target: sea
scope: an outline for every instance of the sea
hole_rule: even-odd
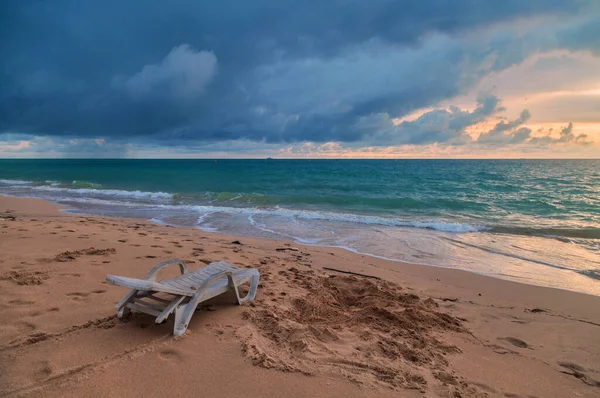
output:
[[[68,213],[148,219],[155,223],[189,227],[238,236],[288,240],[307,245],[336,247],[376,257],[431,266],[457,268],[509,280],[600,295],[600,160],[294,160],[272,159],[241,160],[205,159],[200,160],[68,159],[1,159],[0,164],[0,195],[42,198],[63,206]]]

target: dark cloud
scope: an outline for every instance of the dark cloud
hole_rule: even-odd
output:
[[[170,98],[176,103],[192,101],[204,94],[206,87],[214,77],[217,71],[217,60],[214,53],[205,51],[197,52],[188,45],[182,45],[173,49],[164,59],[161,63],[146,65],[137,73],[130,77],[118,76],[113,79],[112,86],[117,89],[124,90],[133,100],[142,101],[153,98]]]
[[[370,136],[372,145],[400,145],[404,144],[421,145],[435,143],[448,143],[459,146],[472,140],[464,131],[468,128],[484,121],[489,117],[504,109],[500,104],[500,98],[490,94],[482,94],[477,99],[477,107],[472,111],[466,111],[452,105],[447,109],[434,109],[423,114],[413,121],[403,121],[397,125],[385,114],[361,118],[354,128],[363,131],[364,136]]]
[[[599,4],[594,0],[543,0],[488,2],[468,0],[404,1],[391,0],[303,2],[267,0],[206,2],[192,0],[128,2],[112,0],[97,2],[78,0],[32,1],[5,0],[0,17],[0,132],[23,133],[76,139],[104,137],[119,141],[140,140],[167,145],[194,141],[251,140],[268,142],[333,141],[355,142],[363,140],[420,144],[464,139],[462,130],[497,110],[497,99],[485,97],[473,113],[454,108],[431,113],[416,123],[394,127],[390,120],[464,92],[486,75],[519,63],[532,53],[557,48],[598,51]]]

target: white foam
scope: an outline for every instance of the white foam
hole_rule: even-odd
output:
[[[152,217],[149,221],[155,224],[165,226],[169,225],[169,224],[157,218]]]
[[[36,186],[30,188],[37,191],[58,192],[64,192],[81,195],[90,195],[107,196],[140,199],[172,199],[174,194],[162,192],[145,192],[137,190],[133,191],[110,189],[80,188],[62,188],[50,186]]]
[[[34,182],[29,181],[19,180],[14,180],[0,179],[0,183],[2,184],[11,185],[30,185]]]
[[[489,229],[489,227],[460,223],[451,223],[447,222],[430,220],[418,221],[407,221],[389,217],[371,216],[343,213],[339,213],[322,211],[300,210],[285,209],[277,207],[269,209],[251,208],[242,208],[211,206],[190,206],[200,213],[211,212],[235,213],[248,216],[253,215],[268,215],[309,220],[330,221],[371,225],[379,225],[395,227],[407,227],[431,229],[444,232],[462,233],[484,231]]]
[[[160,209],[179,210],[188,210],[200,213],[196,226],[201,226],[205,217],[215,213],[235,214],[247,217],[250,224],[266,232],[281,234],[268,228],[267,223],[258,223],[252,218],[256,215],[282,217],[289,219],[294,223],[298,219],[304,220],[337,222],[367,225],[378,225],[394,227],[420,228],[452,233],[464,233],[484,231],[489,230],[489,227],[464,223],[455,223],[436,220],[418,220],[411,221],[390,217],[386,217],[312,210],[296,210],[277,207],[266,208],[231,207],[203,205],[176,205],[155,203],[151,204],[145,204],[133,202],[123,202],[120,198],[141,199],[172,199],[174,194],[162,192],[150,192],[86,188],[62,188],[47,186],[35,186],[30,189],[39,191],[73,193],[73,194],[112,197],[117,200],[105,200],[89,197],[60,198],[64,200],[122,206],[137,206],[152,207]]]
[[[255,221],[253,215],[255,214],[249,214],[248,219],[249,223],[254,227],[264,232],[271,233],[277,235],[285,235],[287,234],[280,233],[266,227],[266,225]]]

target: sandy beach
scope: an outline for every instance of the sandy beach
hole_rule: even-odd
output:
[[[88,397],[129,396],[221,396],[239,394],[264,397],[411,396],[597,397],[600,393],[600,297],[506,281],[464,271],[393,262],[326,247],[311,247],[289,242],[220,235],[193,229],[155,225],[144,220],[91,217],[61,213],[58,207],[41,200],[0,196],[0,396]],[[115,304],[127,291],[104,282],[107,273],[141,278],[155,263],[172,258],[183,259],[191,270],[222,259],[238,266],[258,268],[262,277],[255,304],[238,306],[215,302],[197,311],[185,336],[172,337],[172,319],[158,326],[149,315],[134,314],[123,320],[116,318]]]

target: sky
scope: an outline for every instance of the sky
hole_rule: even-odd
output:
[[[0,157],[262,158],[268,156],[286,158],[600,158],[600,1],[596,0],[410,0],[341,0],[313,1],[269,0],[204,2],[193,0],[98,1],[84,0],[3,0],[0,6]]]

